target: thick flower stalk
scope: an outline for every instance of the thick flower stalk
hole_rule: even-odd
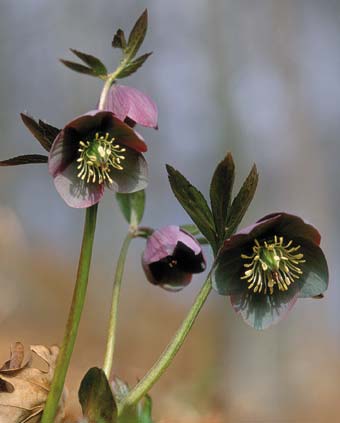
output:
[[[315,297],[321,294],[328,288],[328,269],[326,260],[320,246],[320,234],[314,227],[306,223],[299,217],[284,213],[277,213],[266,216],[253,225],[240,231],[226,240],[217,258],[213,274],[213,287],[221,294],[230,296],[233,307],[243,318],[250,325],[258,329],[264,329],[283,318],[291,309],[299,297]]]

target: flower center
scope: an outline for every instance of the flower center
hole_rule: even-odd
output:
[[[241,254],[241,258],[246,261],[243,265],[245,269],[244,274],[241,278],[247,281],[249,290],[253,290],[254,293],[260,293],[267,294],[267,290],[271,294],[273,294],[275,284],[280,291],[287,291],[289,286],[302,275],[302,271],[299,265],[305,262],[303,254],[297,251],[302,247],[299,245],[295,245],[291,239],[286,245],[283,237],[278,237],[275,235],[273,240],[269,242],[265,241],[262,244],[255,238],[251,256]]]
[[[113,168],[119,170],[123,170],[123,167],[120,162],[126,158],[121,154],[127,150],[118,144],[113,144],[115,138],[109,138],[109,133],[106,133],[105,136],[100,136],[96,132],[95,137],[92,141],[79,141],[80,148],[78,150],[80,154],[77,160],[80,164],[76,167],[79,171],[77,176],[84,181],[94,183],[98,182],[100,184],[106,181],[111,184],[113,181],[109,174]]]

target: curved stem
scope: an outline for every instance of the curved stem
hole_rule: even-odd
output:
[[[98,110],[104,110],[105,103],[110,89],[117,77],[124,67],[124,63],[121,63],[121,64],[113,73],[109,74],[107,78],[103,88],[101,94],[98,107]]]
[[[120,415],[125,409],[134,405],[146,394],[157,381],[169,366],[184,342],[210,292],[212,288],[210,274],[209,274],[189,312],[174,337],[155,364],[143,378],[129,393],[121,402],[118,408],[118,414]]]
[[[72,301],[63,341],[59,354],[50,391],[47,400],[42,418],[41,423],[49,423],[53,422],[55,417],[62,392],[66,375],[68,369],[78,330],[80,320],[85,300],[86,293],[91,260],[93,243],[96,223],[97,209],[98,204],[86,209],[86,213],[81,251],[79,261],[76,283],[74,290]]]
[[[102,90],[99,102],[98,109],[99,110],[104,110],[105,103],[110,89],[113,83],[115,78],[112,78],[113,73],[112,75],[111,73],[107,79]]]
[[[123,243],[117,264],[115,275],[113,288],[112,293],[112,301],[109,322],[108,334],[106,350],[104,362],[103,369],[108,380],[110,376],[112,368],[114,351],[115,347],[116,332],[118,309],[119,299],[121,287],[122,278],[127,254],[130,243],[133,238],[133,234],[128,233]]]

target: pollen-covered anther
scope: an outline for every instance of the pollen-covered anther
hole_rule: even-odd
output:
[[[109,174],[113,168],[118,170],[122,170],[124,169],[121,163],[126,157],[120,153],[126,152],[126,149],[121,147],[119,144],[113,144],[115,138],[110,138],[109,132],[101,136],[96,132],[95,137],[92,141],[80,141],[78,150],[80,154],[79,158],[77,160],[78,164],[77,168],[79,171],[77,176],[84,181],[101,184],[105,182],[112,184],[113,180]]]
[[[302,253],[298,252],[302,246],[294,244],[292,240],[285,244],[283,237],[279,237],[275,235],[272,240],[259,242],[256,238],[254,242],[251,255],[241,254],[241,258],[244,260],[243,267],[246,269],[241,279],[247,281],[249,290],[253,290],[254,293],[260,293],[267,294],[268,290],[273,295],[275,285],[281,291],[287,291],[290,285],[303,274],[299,264],[305,263],[304,256]]]

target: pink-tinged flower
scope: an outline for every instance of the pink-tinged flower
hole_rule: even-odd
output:
[[[213,273],[213,286],[220,295],[230,295],[233,308],[251,326],[257,329],[264,329],[285,317],[298,299],[304,297],[318,297],[328,288],[328,268],[326,259],[320,247],[320,234],[314,227],[306,223],[299,217],[284,213],[274,213],[266,216],[254,224],[240,231],[226,240],[216,260],[216,264]]]
[[[130,126],[132,127],[137,124],[147,127],[157,128],[158,113],[156,104],[146,95],[140,91],[131,87],[115,84],[110,89],[104,108],[104,109],[113,113],[121,120],[126,122]]]
[[[173,291],[179,291],[191,282],[192,274],[203,272],[207,266],[203,255],[201,246],[197,240],[191,235],[177,226],[171,225],[154,231],[148,239],[142,258],[142,264],[147,278],[152,284],[160,286],[165,289]]]
[[[60,195],[69,206],[77,208],[86,208],[99,202],[103,195],[105,186],[116,192],[127,193],[138,191],[145,188],[147,184],[147,165],[142,153],[148,150],[144,142],[130,127],[108,111],[92,111],[74,119],[65,126],[55,139],[50,151],[48,160],[49,172],[53,176],[55,187]]]

